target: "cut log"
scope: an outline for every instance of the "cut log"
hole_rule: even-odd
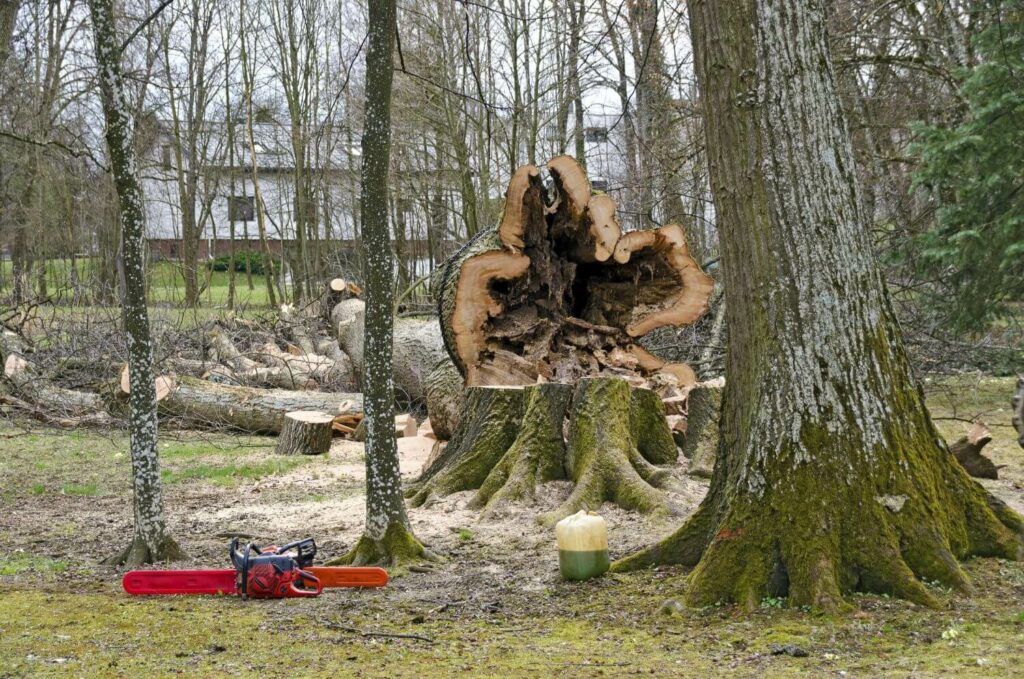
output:
[[[989,458],[982,454],[982,449],[993,439],[990,430],[981,422],[975,422],[966,435],[959,439],[950,446],[950,450],[971,477],[991,479],[998,479],[998,468]]]
[[[572,384],[583,377],[604,374],[626,377],[634,373],[638,385],[661,370],[683,388],[696,381],[691,369],[680,364],[669,365],[639,348],[636,340],[658,328],[683,326],[696,322],[706,310],[713,283],[690,256],[683,229],[676,225],[622,234],[616,221],[614,200],[604,194],[593,196],[585,174],[573,158],[562,156],[547,163],[554,190],[546,193],[539,168],[528,165],[517,170],[509,184],[503,218],[495,227],[481,231],[447,261],[434,281],[444,345],[468,385],[528,385],[540,380]]]
[[[672,435],[677,447],[682,448],[685,444],[685,439],[687,428],[687,423],[685,415],[667,415],[666,419]]]
[[[632,389],[627,381],[619,378],[582,378],[575,387],[557,383],[543,383],[524,387],[508,386],[468,387],[459,424],[445,448],[406,491],[415,507],[456,491],[478,489],[470,505],[483,509],[486,517],[513,501],[532,501],[537,483],[567,477],[577,484],[571,495],[559,508],[541,519],[548,524],[582,509],[597,509],[605,500],[644,512],[667,510],[667,500],[657,488],[667,479],[667,470],[652,463],[675,458],[675,446],[657,396],[646,389]],[[656,416],[638,419],[638,406],[649,404],[651,398],[659,403]]]
[[[425,397],[427,373],[446,355],[436,321],[411,318],[396,318],[394,327],[393,348],[393,373],[396,399],[402,404],[423,404]],[[364,333],[365,303],[358,299],[350,299],[337,304],[331,315],[332,325],[341,348],[350,358],[357,381],[361,380],[364,367]]]
[[[420,425],[417,429],[416,436],[429,438],[433,440],[437,440],[437,437],[433,429],[431,421],[428,417]]]
[[[430,421],[433,434],[440,440],[449,440],[457,425],[464,395],[463,379],[449,358],[445,356],[433,368],[425,380],[425,395],[427,411]]]
[[[689,459],[688,473],[694,476],[710,478],[713,472],[716,460],[719,441],[719,420],[723,387],[718,383],[700,383],[688,393],[686,434],[682,450],[684,456]]]
[[[282,430],[286,413],[299,410],[312,410],[334,415],[362,412],[362,395],[349,393],[329,393],[252,388],[219,384],[188,377],[179,377],[176,389],[158,404],[160,415],[174,418],[181,427],[203,429],[228,429],[261,434],[277,434]]]
[[[212,360],[219,361],[230,367],[237,373],[247,373],[259,365],[255,361],[243,355],[237,348],[224,329],[219,326],[215,326],[207,334]]]
[[[295,411],[286,413],[275,451],[279,454],[291,455],[298,454],[313,455],[325,453],[329,450],[332,436],[332,426],[333,416],[319,411]]]
[[[35,366],[19,353],[10,352],[5,355],[3,382],[12,395],[28,406],[44,419],[60,423],[88,418],[90,422],[99,420],[107,421],[103,402],[98,394],[65,388],[55,384],[40,373]],[[91,417],[102,412],[101,418]]]

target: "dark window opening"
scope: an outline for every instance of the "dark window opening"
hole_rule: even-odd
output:
[[[592,189],[596,191],[607,191],[608,185],[608,181],[604,179],[592,179],[591,182]]]
[[[584,129],[584,137],[586,142],[598,143],[607,142],[608,138],[608,129],[605,127],[588,127]]]
[[[162,155],[162,168],[165,170],[170,170],[173,168],[172,157],[172,150],[170,145],[163,145],[161,149]]]
[[[255,215],[254,202],[254,197],[250,196],[235,196],[228,198],[228,217],[230,221],[236,222],[240,221],[245,222],[252,221]]]

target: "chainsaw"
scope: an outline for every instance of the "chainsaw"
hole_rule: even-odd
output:
[[[229,550],[230,558],[234,568],[202,570],[153,570],[131,571],[124,575],[122,583],[125,592],[134,595],[202,594],[236,594],[244,598],[281,598],[318,596],[324,588],[347,587],[384,587],[388,581],[387,571],[374,567],[320,567],[312,565],[316,552],[316,544],[311,537],[279,547],[273,546],[261,548],[251,543],[242,547],[237,537],[232,540]]]

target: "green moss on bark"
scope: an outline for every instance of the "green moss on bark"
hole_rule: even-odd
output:
[[[391,576],[403,575],[411,566],[439,561],[438,557],[420,543],[412,533],[401,523],[396,522],[389,525],[382,538],[376,539],[363,535],[353,548],[343,556],[327,562],[327,566],[379,566],[388,568]]]
[[[656,465],[674,464],[678,459],[678,450],[667,422],[664,405],[660,397],[652,390],[641,388],[632,388],[630,396],[630,428],[635,440],[636,448],[646,461]]]
[[[549,525],[581,509],[596,510],[604,501],[613,501],[624,508],[644,512],[668,512],[666,497],[643,477],[654,480],[657,475],[651,465],[643,463],[630,428],[630,387],[624,379],[597,377],[579,380],[574,393],[567,445],[566,472],[576,484],[568,499],[557,509],[540,517],[541,522]]]

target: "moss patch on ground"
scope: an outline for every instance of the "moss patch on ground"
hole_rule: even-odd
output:
[[[882,676],[1008,677],[1017,672],[1024,649],[1024,622],[1009,601],[1024,609],[1024,570],[1020,565],[984,559],[968,565],[977,582],[992,582],[971,599],[952,597],[946,610],[935,611],[880,597],[858,596],[853,614],[823,618],[796,609],[765,609],[747,616],[724,606],[664,615],[657,610],[667,595],[683,588],[683,573],[638,573],[579,584],[558,584],[547,593],[558,605],[479,612],[460,607],[426,610],[414,604],[387,604],[368,592],[334,591],[313,603],[297,600],[243,602],[233,597],[130,598],[115,592],[70,592],[54,587],[0,589],[0,665],[12,676],[224,676],[256,671],[264,675],[398,677],[496,676],[543,677],[564,673],[580,676],[737,676],[741,677]],[[808,656],[794,657],[777,649],[796,647]],[[415,574],[403,586],[415,588]]]

